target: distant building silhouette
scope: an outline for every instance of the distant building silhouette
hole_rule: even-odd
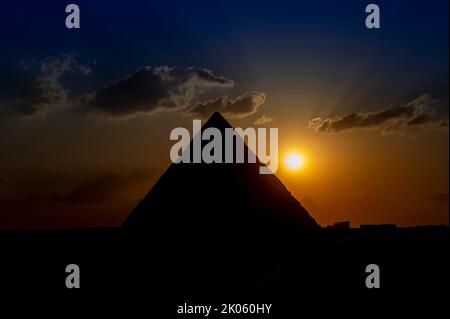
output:
[[[327,226],[327,228],[334,229],[350,229],[350,221],[339,221],[341,222],[336,222],[332,225]]]
[[[361,224],[360,227],[361,230],[371,231],[375,230],[378,231],[393,230],[394,230],[398,227],[394,224]]]

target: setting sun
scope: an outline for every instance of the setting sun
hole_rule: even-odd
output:
[[[289,153],[285,158],[284,162],[286,166],[289,170],[297,170],[302,169],[305,165],[305,159],[303,155],[299,153]]]

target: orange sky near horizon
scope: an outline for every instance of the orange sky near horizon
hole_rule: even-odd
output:
[[[175,126],[184,126],[191,130],[192,124],[188,118],[179,120],[174,114],[162,113],[149,117],[141,117],[129,121],[102,123],[99,128],[93,123],[87,125],[83,131],[74,132],[71,124],[58,127],[59,136],[53,135],[55,130],[45,129],[42,122],[29,122],[10,136],[10,141],[14,141],[16,155],[0,160],[3,172],[8,168],[8,184],[0,193],[2,215],[1,228],[67,228],[93,226],[118,226],[169,165],[169,153],[172,143],[169,139],[170,130]],[[436,132],[425,132],[418,136],[404,137],[392,135],[382,135],[378,130],[357,130],[334,134],[323,134],[306,129],[304,125],[290,123],[291,116],[284,117],[280,113],[275,120],[265,126],[279,127],[279,168],[277,175],[290,191],[322,226],[348,219],[353,227],[369,223],[392,223],[402,226],[438,224],[448,224],[448,175],[448,133]],[[287,169],[283,163],[283,156],[293,150],[300,152],[306,159],[305,168],[294,172]],[[253,126],[248,119],[228,119],[236,127]],[[34,145],[29,143],[22,134],[32,134],[43,143]],[[88,137],[96,136],[95,142]],[[91,191],[92,195],[86,196]]]

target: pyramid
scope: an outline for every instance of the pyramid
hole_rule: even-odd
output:
[[[178,238],[191,238],[195,237],[212,239],[243,238],[268,238],[280,236],[288,232],[298,232],[314,230],[320,227],[301,204],[297,201],[274,174],[259,174],[259,168],[263,163],[173,163],[160,178],[143,199],[130,214],[123,224],[123,228],[136,232],[152,234],[162,234]],[[224,139],[225,128],[232,128],[224,118],[216,111],[202,127],[202,131],[207,128],[214,127],[220,130]],[[244,152],[248,152],[247,144]]]

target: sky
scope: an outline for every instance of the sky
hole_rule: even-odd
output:
[[[77,1],[81,11],[80,29],[66,29],[65,3],[45,0],[3,3],[0,15],[0,35],[3,49],[0,60],[0,229],[118,226],[169,165],[170,131],[176,127],[192,127],[192,118],[205,119],[214,111],[219,111],[236,127],[278,127],[280,163],[288,153],[296,152],[305,157],[305,166],[295,172],[282,165],[276,175],[322,226],[348,219],[353,226],[370,223],[394,223],[401,226],[437,224],[448,224],[448,120],[449,92],[448,1],[374,1],[380,7],[381,29],[367,29],[365,7],[369,1],[144,1],[116,3],[108,1]]]

